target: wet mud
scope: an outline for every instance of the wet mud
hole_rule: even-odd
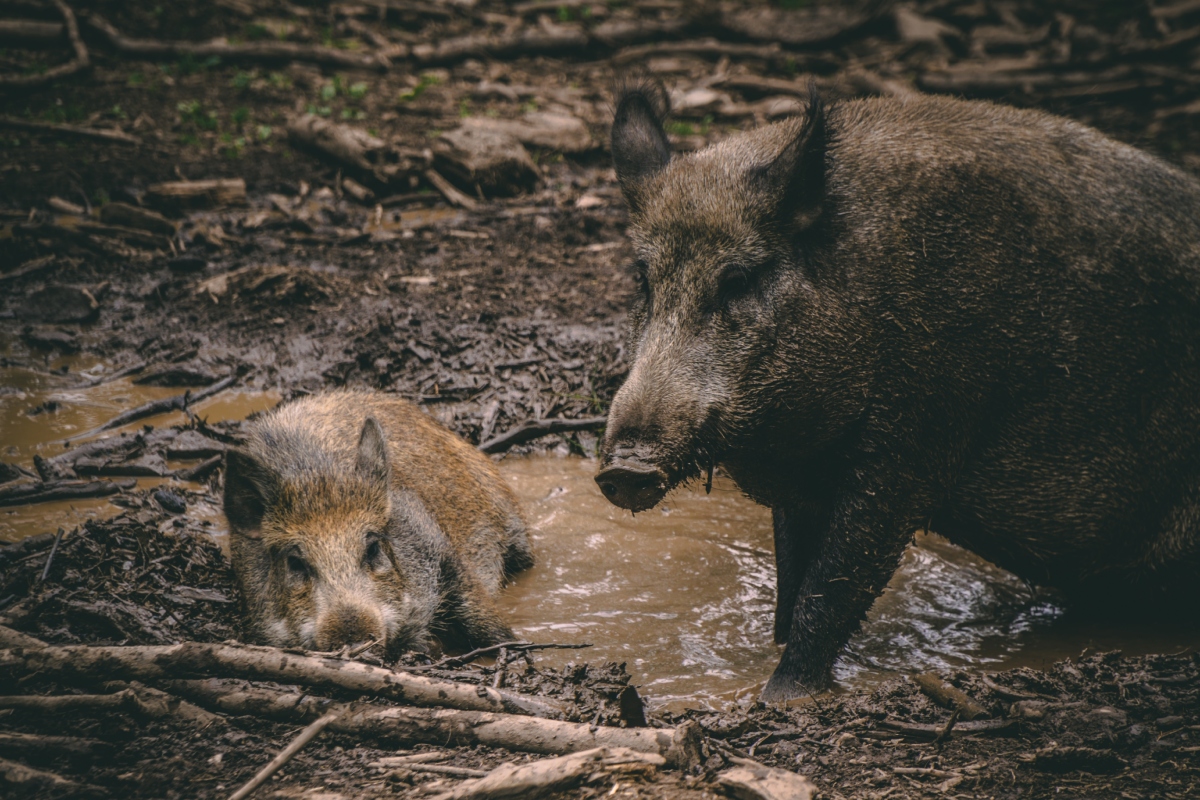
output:
[[[991,4],[919,3],[918,12],[951,27],[915,34],[890,11],[814,41],[767,52],[745,24],[712,46],[629,53],[596,39],[584,50],[349,73],[300,63],[262,66],[182,59],[154,62],[97,52],[87,79],[0,99],[6,117],[119,128],[144,139],[140,148],[4,130],[0,147],[0,503],[32,485],[104,485],[106,494],[1,506],[0,615],[12,627],[52,643],[133,644],[238,639],[243,634],[222,541],[220,452],[240,440],[240,420],[281,400],[330,387],[364,385],[402,394],[475,444],[532,419],[602,416],[627,370],[621,329],[632,288],[623,206],[604,146],[612,70],[636,63],[664,78],[678,102],[672,144],[690,150],[773,118],[780,85],[816,80],[829,99],[890,91],[894,82],[936,92],[926,73],[955,72],[964,93],[1063,113],[1195,171],[1200,165],[1193,80],[1176,61],[1192,58],[1194,14],[1071,2]],[[994,797],[1194,797],[1200,790],[1200,636],[1193,620],[1118,621],[1091,616],[931,536],[922,536],[837,668],[838,688],[779,710],[753,702],[779,653],[770,640],[773,575],[768,516],[718,477],[712,495],[683,491],[635,519],[604,502],[590,481],[596,434],[580,431],[516,447],[499,464],[528,511],[540,564],[509,586],[500,602],[520,635],[537,642],[593,643],[592,649],[542,652],[505,670],[506,686],[567,701],[580,721],[621,725],[627,686],[637,685],[651,726],[695,719],[704,731],[703,762],[693,773],[586,783],[559,797],[714,797],[717,772],[746,758],[810,776],[823,798]],[[238,717],[219,730],[131,713],[43,715],[0,709],[0,732],[89,737],[105,744],[90,754],[22,751],[0,737],[0,756],[65,775],[99,797],[228,797],[297,733],[294,725]],[[566,27],[632,19],[670,37],[711,33],[674,3],[595,4],[595,21],[571,4],[545,12],[483,1],[471,12],[420,4],[379,21],[354,9],[239,0],[209,4],[86,3],[125,32],[141,37],[277,36],[366,47],[362,24],[408,44],[502,29]],[[361,202],[346,187],[351,171],[286,140],[286,118],[310,110],[420,152],[469,119],[515,119],[546,110],[580,119],[593,143],[574,152],[529,144],[538,180],[520,192],[488,191],[475,210],[452,206],[422,178],[399,186],[368,182],[375,197]],[[373,766],[390,749],[328,733],[305,749],[259,793],[266,797],[414,797],[456,785],[448,776]],[[244,201],[200,209],[162,208],[176,234],[97,224],[109,204],[151,205],[149,187],[178,179],[244,178]],[[913,679],[931,670],[968,694],[986,713],[970,721],[934,701]],[[454,766],[481,769],[534,757],[484,747],[422,747]],[[235,383],[209,398],[97,432],[131,407],[202,393],[230,378]],[[28,676],[5,682],[27,694],[116,691]],[[481,685],[496,681],[495,666],[486,659],[438,673]],[[8,49],[3,70],[48,63],[46,52]],[[728,3],[731,14],[788,12]]]

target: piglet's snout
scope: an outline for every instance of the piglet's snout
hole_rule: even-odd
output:
[[[318,620],[316,636],[316,644],[318,649],[326,651],[336,650],[346,646],[352,646],[371,641],[384,641],[385,633],[382,617],[376,612],[365,607],[343,604],[331,609]]]

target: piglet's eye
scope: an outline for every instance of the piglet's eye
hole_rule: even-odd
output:
[[[376,569],[384,569],[387,565],[387,560],[384,554],[382,546],[378,539],[371,539],[368,544],[363,557],[364,564],[367,568]]]

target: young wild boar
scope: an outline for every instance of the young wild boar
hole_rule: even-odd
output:
[[[1024,577],[1086,598],[1200,600],[1200,184],[1183,172],[1081,125],[1038,112],[942,98],[860,100],[824,106],[814,94],[804,115],[742,134],[692,155],[672,157],[662,128],[660,91],[638,87],[620,96],[611,135],[616,169],[630,212],[638,292],[631,311],[631,372],[611,407],[597,482],[614,504],[637,511],[654,506],[672,486],[720,463],[749,496],[773,509],[778,580],[775,636],[787,648],[763,695],[773,702],[828,684],[831,664],[889,580],[915,529],[926,527]]]
[[[524,524],[515,500],[489,460],[406,401],[377,392],[341,391],[307,397],[280,407],[252,424],[246,447],[227,453],[224,504],[231,530],[232,561],[253,630],[264,643],[327,651],[374,639],[384,643],[388,656],[424,647],[431,630],[454,646],[475,647],[513,639],[511,629],[497,616],[490,599],[507,576],[533,564]]]

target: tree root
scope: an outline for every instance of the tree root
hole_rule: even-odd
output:
[[[75,15],[64,0],[51,0],[63,17],[66,33],[74,51],[74,56],[72,60],[37,74],[23,75],[0,75],[0,88],[28,88],[41,86],[58,79],[77,73],[90,67],[90,59],[88,51],[80,35]]]

